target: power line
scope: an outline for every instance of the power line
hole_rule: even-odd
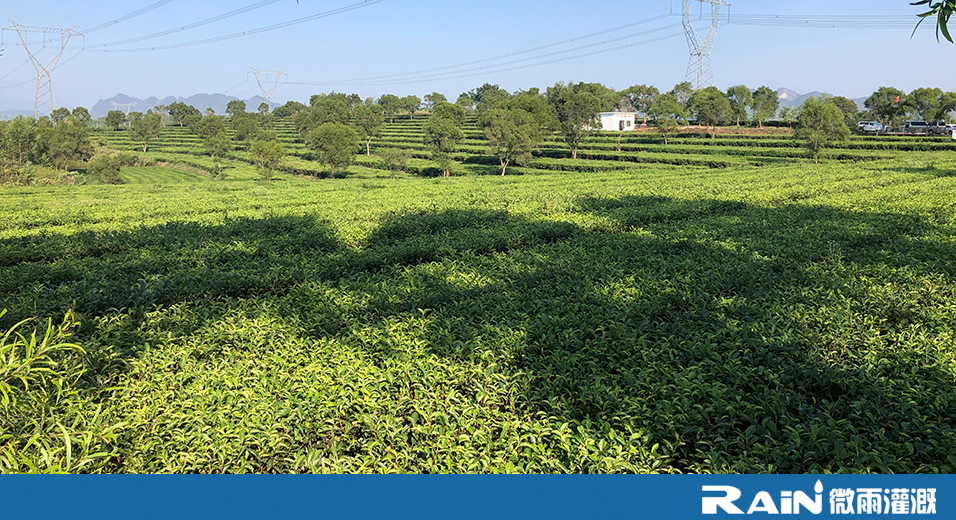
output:
[[[549,60],[518,66],[509,67],[493,70],[486,70],[478,72],[461,74],[453,73],[447,76],[433,79],[432,81],[439,81],[469,77],[481,75],[486,75],[552,64],[621,50],[649,44],[684,36],[684,32],[680,32],[629,44],[589,52],[566,57]],[[349,86],[365,86],[392,85],[412,83],[416,83],[423,80],[416,78],[415,79],[356,84]],[[326,83],[302,83],[298,82],[289,84],[304,85],[313,85],[318,86],[329,85]]]
[[[4,79],[8,77],[21,68],[30,63],[30,62],[29,58],[22,63],[3,76],[0,76],[0,80]]]
[[[172,2],[176,0],[162,0],[134,12],[128,14],[110,21],[96,26],[85,31],[84,34],[100,30],[107,27],[121,23],[156,9]],[[48,40],[44,40],[40,43],[45,44],[58,41],[55,39]],[[15,42],[13,45],[18,46]]]
[[[212,23],[257,9],[272,4],[276,3],[280,0],[264,0],[259,2],[203,20],[172,29],[134,38],[94,45],[93,47],[108,47],[132,43],[155,38],[184,31]]]
[[[727,24],[734,25],[765,26],[772,27],[836,28],[843,29],[869,29],[900,28],[913,29],[917,21],[914,16],[906,15],[778,15],[756,14],[735,14],[728,18]]]
[[[427,81],[441,79],[449,74],[459,74],[473,72],[480,72],[525,62],[537,60],[606,45],[613,43],[654,33],[678,28],[681,24],[673,24],[661,27],[585,45],[538,55],[494,64],[441,73],[424,75],[408,74],[404,77],[398,78],[404,82],[413,81]],[[335,83],[336,85],[351,86],[374,84],[390,84],[388,80],[369,82]]]
[[[331,83],[342,83],[362,81],[374,81],[405,76],[415,75],[452,69],[511,57],[547,49],[625,29],[659,20],[667,17],[670,15],[660,15],[615,27],[536,47],[466,62],[434,68],[403,73],[361,78],[355,78],[347,80],[332,80]]]
[[[127,49],[87,49],[93,52],[108,52],[112,53],[127,52],[143,52],[163,50],[193,46],[222,41],[261,33],[291,26],[339,14],[384,2],[385,0],[366,0],[351,5],[302,18],[268,26],[232,34],[200,40],[162,46]],[[271,3],[279,0],[267,0]]]
[[[118,18],[114,20],[101,24],[89,29],[85,30],[86,34],[93,32],[118,24],[146,13],[173,2],[175,0],[163,0],[151,4],[141,9]]]
[[[248,76],[244,81],[220,93],[222,94],[226,94],[231,91],[244,85],[249,82]]]
[[[3,89],[12,88],[25,85],[34,82],[34,79],[30,79],[23,82],[11,85],[6,85],[0,86],[0,89]]]

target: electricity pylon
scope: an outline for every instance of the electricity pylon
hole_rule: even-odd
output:
[[[289,76],[281,71],[261,71],[253,68],[250,73],[255,76],[265,102],[269,107],[270,113],[272,109],[272,104],[271,99],[280,82],[282,76]],[[269,88],[270,77],[275,79]]]
[[[52,84],[52,74],[68,44],[69,40],[73,37],[85,37],[80,33],[74,31],[75,27],[67,29],[25,26],[17,23],[11,19],[12,26],[4,29],[16,31],[25,49],[37,72],[37,82],[34,118],[38,119],[42,108],[49,106],[50,113],[55,108]],[[29,33],[42,33],[42,40],[33,44],[40,44],[45,49],[47,41],[56,41],[56,39],[47,40],[47,34],[60,35],[60,48],[54,58],[44,65],[37,57],[35,52],[30,50]]]
[[[720,6],[727,6],[731,5],[721,0],[683,0],[683,25],[690,53],[690,58],[686,77],[694,89],[703,88],[714,85],[714,75],[711,63],[711,51],[720,23]],[[711,27],[702,40],[692,24],[691,15],[691,1],[711,4],[712,18]]]
[[[113,107],[114,111],[120,107],[125,107],[126,109],[126,115],[129,115],[130,108],[133,106],[136,106],[136,102],[127,103],[123,104],[125,103],[110,102]]]

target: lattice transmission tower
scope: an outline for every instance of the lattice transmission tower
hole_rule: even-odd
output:
[[[83,37],[85,42],[85,36],[75,31],[75,27],[66,29],[27,26],[19,24],[11,19],[12,27],[4,28],[3,31],[12,30],[17,32],[22,44],[35,68],[37,73],[37,81],[34,116],[37,120],[42,112],[51,112],[55,107],[52,84],[52,74],[72,37]],[[59,42],[59,49],[53,59],[46,63],[40,61],[37,55],[39,51],[46,47],[48,42]],[[32,33],[38,33],[42,35],[42,39],[31,43],[28,36]],[[60,38],[47,39],[47,35],[56,35]],[[34,45],[34,51],[29,47]],[[41,49],[35,49],[38,44]],[[50,45],[55,50],[56,46]]]
[[[116,110],[120,107],[125,107],[125,112],[128,117],[130,110],[131,106],[136,106],[137,102],[125,103],[119,103],[110,101],[111,105],[112,105],[114,110]]]
[[[690,57],[686,77],[694,89],[703,88],[714,85],[714,75],[711,60],[711,51],[720,23],[720,6],[731,6],[722,0],[683,0],[683,25],[690,53]],[[711,4],[712,21],[710,29],[702,39],[692,24],[691,3],[694,1],[698,1],[704,4]]]
[[[272,109],[272,96],[280,83],[282,76],[289,76],[281,71],[261,71],[253,68],[250,73],[254,75],[259,86],[265,103],[269,106],[270,113]],[[270,77],[272,80],[270,83]]]

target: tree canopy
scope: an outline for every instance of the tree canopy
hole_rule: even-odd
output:
[[[582,83],[558,83],[547,90],[547,98],[550,104],[554,107],[560,129],[565,141],[571,149],[573,158],[577,159],[578,151],[583,140],[592,133],[592,129],[600,126],[599,114],[610,101],[607,95],[608,88],[602,85]]]
[[[531,161],[531,152],[539,147],[546,131],[554,130],[557,126],[554,110],[538,92],[521,92],[508,100],[497,104],[498,106],[483,113],[478,122],[488,140],[491,144],[492,154],[499,158],[502,169],[502,175],[506,174],[507,167],[511,164],[526,165]]]
[[[747,120],[747,109],[753,105],[753,95],[749,88],[744,85],[732,86],[727,90],[727,94],[730,104],[731,116],[736,122],[739,127],[741,120]]]
[[[333,122],[327,122],[316,128],[310,135],[308,141],[308,147],[317,153],[319,162],[328,166],[330,170],[330,177],[334,177],[338,173],[347,171],[354,159],[359,143],[359,137],[353,129],[344,124]]]
[[[373,138],[380,134],[383,123],[383,111],[382,107],[376,104],[367,105],[367,104],[356,106],[353,112],[353,118],[360,137],[365,141],[367,156],[370,156],[370,144]]]
[[[716,131],[715,127],[722,123],[730,115],[731,109],[731,104],[727,96],[716,87],[712,86],[694,92],[689,101],[690,110],[695,116],[699,124],[712,128],[711,133],[712,138],[716,136]]]
[[[445,176],[450,176],[451,154],[455,152],[459,144],[465,138],[462,128],[465,118],[465,112],[461,107],[447,103],[440,103],[435,105],[432,114],[424,126],[424,142],[432,152],[433,159],[438,162]]]
[[[657,96],[653,103],[649,109],[649,116],[653,118],[655,125],[663,137],[665,145],[667,144],[667,137],[669,133],[674,131],[679,124],[680,120],[686,120],[686,112],[679,102],[675,94],[670,93]]]
[[[754,121],[760,126],[775,115],[779,106],[779,98],[777,92],[766,86],[760,86],[753,94],[753,101],[752,108]]]
[[[159,114],[152,113],[132,123],[130,129],[130,137],[132,141],[143,142],[143,152],[146,153],[149,142],[159,136],[162,128],[161,118]]]
[[[823,100],[815,98],[810,98],[801,106],[798,118],[798,127],[794,133],[795,138],[803,141],[805,146],[812,152],[815,162],[819,160],[821,150],[832,143],[845,141],[850,137],[850,132],[844,120],[844,113],[829,99]]]
[[[273,139],[271,140],[259,140],[253,143],[250,148],[250,157],[256,165],[258,170],[265,181],[271,180],[274,170],[278,168],[285,155],[285,151],[283,145],[277,140]]]
[[[865,100],[864,105],[877,120],[882,124],[886,126],[892,126],[902,120],[905,116],[906,109],[905,104],[905,93],[898,89],[891,87],[885,87],[881,86],[878,90]]]

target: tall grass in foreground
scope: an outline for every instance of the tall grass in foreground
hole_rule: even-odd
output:
[[[103,424],[98,413],[89,416],[90,399],[84,391],[85,351],[78,345],[68,342],[72,330],[78,326],[77,316],[72,312],[67,313],[60,325],[54,326],[52,320],[48,320],[44,328],[35,327],[31,332],[25,332],[31,320],[23,320],[5,331],[0,339],[0,453],[0,472],[76,472],[93,462],[109,456],[108,442],[114,429]],[[7,313],[0,309],[0,317]]]

